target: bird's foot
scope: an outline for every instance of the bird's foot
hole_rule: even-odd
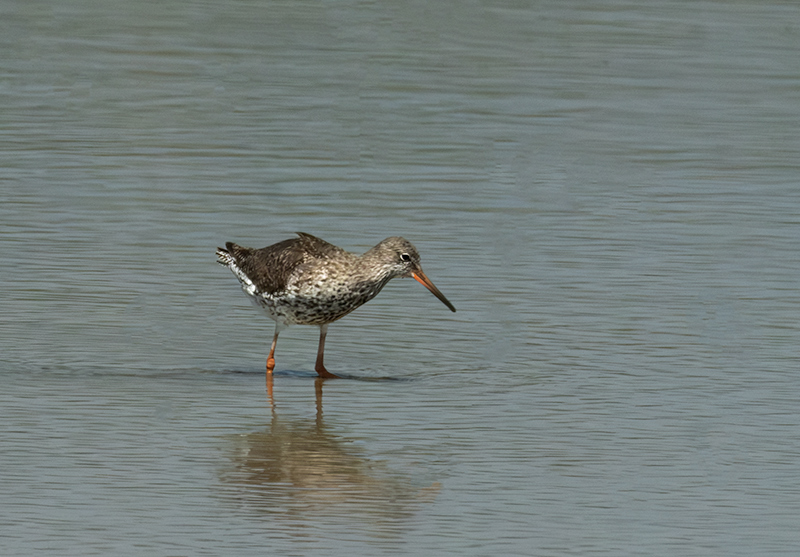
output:
[[[325,367],[321,365],[316,365],[315,370],[318,374],[320,378],[325,379],[335,379],[340,377],[327,371]]]

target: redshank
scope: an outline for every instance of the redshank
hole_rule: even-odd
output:
[[[228,267],[238,279],[245,294],[277,324],[266,365],[268,376],[275,368],[274,353],[279,333],[289,325],[316,325],[321,328],[315,369],[321,378],[333,378],[338,377],[327,371],[323,363],[324,348],[328,325],[348,314],[376,296],[390,279],[397,277],[412,277],[422,284],[454,313],[455,308],[422,271],[418,252],[411,243],[400,237],[387,238],[359,257],[310,234],[299,232],[298,237],[285,240],[261,249],[246,248],[231,242],[226,242],[226,248],[217,248],[218,263]]]

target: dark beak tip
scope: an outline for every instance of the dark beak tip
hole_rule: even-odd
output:
[[[416,272],[412,272],[412,277],[423,285],[454,313],[456,309],[427,277],[419,268]]]

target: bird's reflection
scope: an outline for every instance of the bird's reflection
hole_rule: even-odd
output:
[[[384,536],[401,533],[408,519],[423,505],[435,499],[439,486],[438,482],[423,481],[410,474],[393,471],[386,463],[367,458],[358,452],[351,441],[332,431],[323,423],[322,394],[325,378],[315,380],[316,414],[314,419],[280,418],[271,377],[266,381],[271,417],[270,426],[263,430],[235,436],[232,465],[222,476],[225,481],[237,486],[235,493],[238,503],[253,512],[286,519],[287,523],[303,526],[323,520],[341,525],[357,524],[359,528],[366,528],[374,535]]]

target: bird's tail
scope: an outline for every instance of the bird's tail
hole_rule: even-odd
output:
[[[231,267],[232,265],[236,265],[236,261],[234,257],[228,249],[218,247],[216,252],[217,258],[217,263],[227,267]]]
[[[242,269],[237,261],[237,257],[242,255],[249,250],[238,245],[232,242],[226,242],[226,248],[218,247],[216,253],[218,263],[229,268],[238,279],[245,291],[251,294],[255,292],[256,288],[252,281]]]

